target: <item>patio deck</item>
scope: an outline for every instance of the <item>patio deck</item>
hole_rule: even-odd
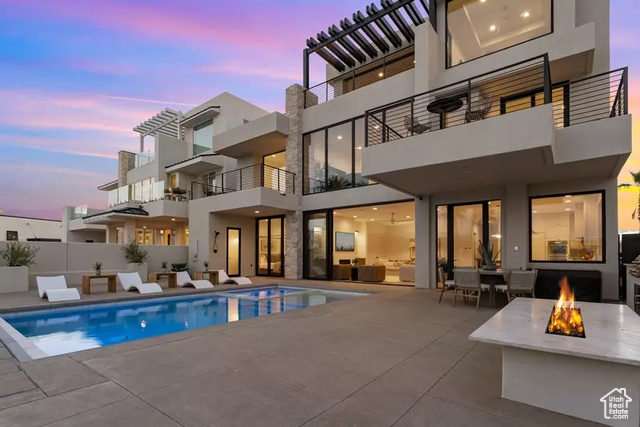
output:
[[[495,310],[460,304],[452,309],[450,293],[439,305],[437,291],[379,285],[255,279],[255,283],[280,283],[346,290],[372,291],[374,295],[260,317],[19,364],[4,348],[0,348],[0,425],[87,425],[96,426],[129,425],[320,426],[324,425],[399,426],[545,426],[549,425],[584,426],[590,423],[501,398],[501,348],[468,340],[468,335],[494,314]],[[9,295],[0,299],[0,307],[34,305],[38,297]],[[92,300],[135,297],[135,294],[97,292],[83,299]],[[172,290],[171,294],[195,292],[191,290]]]

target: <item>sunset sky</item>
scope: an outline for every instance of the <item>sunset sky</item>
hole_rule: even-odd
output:
[[[107,194],[95,188],[116,178],[118,150],[137,151],[138,139],[132,128],[167,106],[185,111],[226,90],[270,111],[284,109],[284,88],[301,81],[302,67],[301,60],[306,38],[366,6],[367,0],[240,0],[228,1],[192,0],[185,2],[158,0],[0,0],[0,166],[6,179],[0,191],[0,205],[5,214],[60,219],[62,206],[87,204],[92,207],[106,208]],[[630,66],[630,113],[640,112],[640,32],[637,21],[637,0],[611,0],[611,68]],[[631,218],[638,194],[624,191],[620,196],[620,229],[637,229],[639,224]],[[621,173],[620,182],[628,182],[629,170],[640,170],[640,154],[634,154]],[[634,125],[634,152],[640,142],[640,130],[637,121]]]

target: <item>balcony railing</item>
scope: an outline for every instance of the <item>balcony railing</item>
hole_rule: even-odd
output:
[[[90,208],[89,209],[87,205],[81,205],[83,206],[78,206],[74,207],[74,211],[71,214],[71,219],[79,219],[84,217],[85,216],[95,214],[99,212],[104,211],[102,209]]]
[[[222,194],[261,187],[273,189],[283,194],[295,194],[295,174],[291,172],[264,164],[256,164],[239,169],[230,171],[217,176],[213,179],[195,181],[191,182],[191,188],[190,197],[192,200]]]
[[[179,196],[175,189],[172,191],[165,191],[165,181],[156,182],[153,178],[136,183],[121,187],[115,190],[110,191],[108,196],[109,200],[109,207],[115,206],[128,203],[147,203],[162,200],[187,201],[186,197]]]
[[[370,146],[406,138],[419,134],[436,131],[498,116],[546,104],[553,104],[555,127],[564,127],[595,120],[628,114],[628,70],[624,68],[570,82],[552,83],[548,57],[544,55],[468,79],[464,81],[426,92],[367,111],[365,119],[365,145]]]
[[[398,74],[414,68],[415,64],[414,46],[410,46],[385,56],[379,60],[373,61],[327,81],[306,89],[304,93],[305,108],[320,104],[352,91]]]
[[[136,153],[135,155],[134,164],[134,168],[138,168],[146,165],[155,161],[155,158],[150,154],[140,153]]]

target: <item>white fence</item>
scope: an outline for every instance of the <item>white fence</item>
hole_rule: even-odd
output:
[[[86,243],[38,242],[27,242],[31,246],[40,248],[36,260],[36,264],[29,268],[29,287],[35,288],[35,275],[64,275],[69,285],[81,285],[83,274],[93,274],[93,264],[97,261],[102,263],[102,273],[106,274],[127,271],[127,265],[121,245],[112,244]],[[181,246],[142,245],[150,253],[147,262],[149,272],[160,271],[162,262],[167,261],[169,269],[172,263],[186,263],[188,259],[188,246]],[[5,249],[7,242],[0,242],[0,249]],[[0,266],[7,265],[0,258]]]

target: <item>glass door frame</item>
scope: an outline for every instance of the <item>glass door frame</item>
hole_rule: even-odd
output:
[[[239,227],[226,227],[226,260],[225,262],[226,272],[229,277],[237,277],[242,275],[242,229]],[[229,232],[232,230],[238,230],[238,274],[231,274],[229,270]]]
[[[321,209],[323,210],[307,211],[303,212],[303,278],[311,280],[332,280],[333,250],[333,213],[334,209]],[[308,275],[310,263],[309,250],[309,226],[308,228],[309,215],[324,213],[326,216],[326,251],[325,258],[326,262],[325,269],[326,273],[325,277],[317,277]]]
[[[285,271],[284,256],[285,258],[285,215],[273,215],[275,216],[261,217],[256,218],[256,276],[273,277],[284,277]],[[271,219],[280,219],[281,221],[280,241],[281,267],[281,273],[276,275],[272,274],[271,269]],[[267,274],[260,274],[259,260],[260,252],[260,220],[268,220],[267,235]]]
[[[502,199],[491,199],[482,201],[457,203],[449,204],[442,204],[436,205],[436,215],[438,207],[442,206],[446,207],[447,211],[447,264],[446,262],[447,269],[446,273],[452,272],[454,267],[454,207],[464,206],[481,205],[482,207],[482,243],[485,247],[490,243],[489,203],[500,202],[502,207]],[[438,229],[438,221],[436,216],[435,227],[436,227],[434,236],[435,238],[436,247],[437,249]],[[436,254],[436,282],[438,281],[437,276],[437,268],[438,264],[437,259],[437,252]],[[501,229],[502,227],[502,209],[500,215]]]

